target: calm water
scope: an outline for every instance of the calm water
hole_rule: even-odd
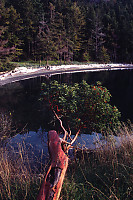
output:
[[[21,130],[22,128],[26,126],[28,131],[28,139],[26,139],[27,144],[29,143],[33,144],[35,150],[40,151],[43,147],[47,153],[47,146],[46,142],[47,138],[47,131],[53,128],[51,124],[48,123],[51,121],[51,115],[48,108],[48,105],[43,106],[39,100],[41,91],[40,88],[42,82],[48,82],[52,80],[57,80],[60,82],[68,82],[66,83],[80,82],[84,79],[90,84],[95,84],[96,81],[101,81],[103,86],[107,87],[112,94],[111,103],[112,105],[116,105],[121,112],[122,115],[121,120],[126,121],[129,119],[133,122],[133,70],[122,70],[118,71],[93,72],[82,73],[78,73],[66,74],[58,75],[50,77],[44,77],[22,81],[5,86],[0,88],[0,109],[6,112],[10,112],[12,116],[14,124]],[[91,141],[92,137],[87,139],[85,135],[80,137],[85,137],[83,141],[87,141],[90,146],[93,142]],[[11,142],[15,142],[17,139],[21,140],[25,136],[17,135]],[[43,137],[44,141],[45,139],[45,143],[41,142]]]

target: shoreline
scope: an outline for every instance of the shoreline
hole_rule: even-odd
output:
[[[19,81],[43,76],[50,76],[60,74],[69,73],[88,72],[103,71],[114,70],[118,70],[133,69],[133,65],[131,64],[88,64],[84,65],[65,65],[53,66],[49,66],[49,69],[44,68],[46,67],[35,68],[29,67],[31,68],[22,67],[18,67],[14,69],[14,70],[0,75],[0,86],[4,86],[4,85]]]

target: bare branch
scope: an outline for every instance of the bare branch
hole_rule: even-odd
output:
[[[67,135],[70,140],[72,141],[71,135],[71,131],[69,126],[69,134]]]
[[[67,151],[69,150],[69,149],[75,141],[77,138],[79,134],[80,130],[81,129],[79,129],[75,136],[72,140],[70,144],[69,146],[68,144]]]
[[[57,119],[59,120],[61,128],[62,128],[65,134],[64,135],[63,139],[61,139],[61,142],[65,144],[68,144],[66,152],[67,151],[68,153],[68,151],[72,146],[72,145],[76,140],[79,134],[80,130],[80,128],[73,139],[70,137],[71,133],[70,127],[69,130],[70,133],[68,135],[68,133],[64,127],[62,121],[59,117],[54,110],[55,109],[52,109]],[[66,137],[68,136],[71,141],[70,143],[66,141]]]
[[[72,144],[68,142],[61,138],[60,139],[61,143],[70,145]]]
[[[68,134],[69,139],[72,141],[72,137],[71,139],[70,134]]]
[[[62,128],[65,134],[64,135],[63,139],[65,142],[65,140],[67,136],[68,135],[69,135],[65,128],[64,127],[62,121],[59,117],[54,110],[55,109],[52,109],[57,119],[59,120],[61,128]]]

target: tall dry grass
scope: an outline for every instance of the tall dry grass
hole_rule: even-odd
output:
[[[92,151],[93,150],[87,150],[83,149],[79,151],[75,151],[75,160],[71,162],[69,166],[67,176],[64,183],[62,192],[60,200],[62,199],[69,200],[74,200],[72,199],[79,200],[104,200],[108,199],[115,200],[133,200],[133,133],[131,128],[129,128],[123,124],[119,130],[116,138],[113,134],[104,136],[104,140],[103,140],[97,136],[97,140],[95,141],[96,149]]]
[[[47,164],[44,160],[44,155],[43,150],[40,156],[35,155],[33,147],[29,144],[28,146],[23,140],[21,143],[18,143],[14,146],[11,145],[9,141],[10,136],[15,134],[15,131],[13,130],[12,123],[11,115],[1,112],[0,115],[0,200],[28,200],[32,199],[32,200],[36,199],[36,197],[42,181],[45,175],[46,167],[47,169]]]
[[[45,175],[45,170],[46,172],[47,165],[43,160],[43,150],[41,155],[39,158],[32,152],[29,153],[26,146],[24,142],[22,143],[18,143],[17,149],[11,146],[5,147],[1,147],[0,152],[0,199],[3,200],[13,200],[36,199],[41,183]]]
[[[133,134],[132,130],[123,124],[117,134],[117,140],[113,134],[104,136],[102,141],[97,134],[97,140],[93,142],[97,145],[95,150],[87,150],[83,149],[79,151],[75,149],[75,159],[70,160],[66,178],[65,179],[62,190],[60,200],[107,200],[133,200]],[[8,145],[0,147],[0,200],[32,200],[36,199],[41,183],[44,177],[47,166],[43,159],[44,154],[42,153],[39,157],[34,154],[34,151],[29,150],[24,142],[16,144],[18,145],[15,147]],[[4,131],[5,135],[4,137],[8,137],[10,132],[11,125],[8,121],[8,119],[10,123],[10,117],[4,118],[2,114],[2,119],[5,123],[4,122],[0,131]]]
[[[0,143],[10,136],[12,132],[12,121],[10,115],[5,113],[1,111],[0,112]]]

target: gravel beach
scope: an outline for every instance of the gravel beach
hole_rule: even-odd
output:
[[[27,79],[33,78],[41,76],[50,76],[58,74],[67,73],[85,72],[89,71],[94,72],[92,71],[96,71],[115,70],[120,70],[129,69],[133,69],[133,65],[131,64],[88,64],[84,65],[65,65],[53,66],[49,66],[49,70],[45,67],[34,68],[30,67],[29,68],[23,67],[18,67],[16,68],[12,71],[4,73],[0,75],[0,84],[1,86],[14,82]]]

